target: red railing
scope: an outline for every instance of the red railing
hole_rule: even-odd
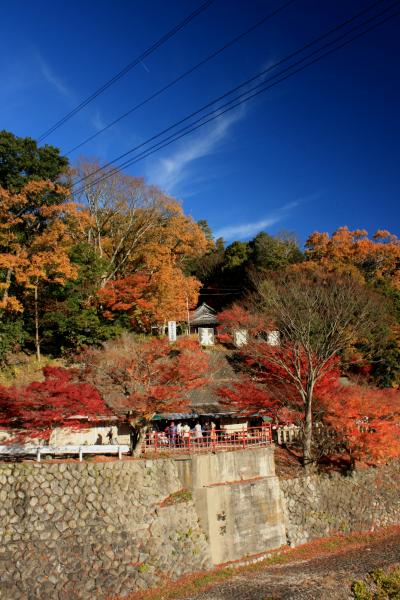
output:
[[[201,435],[197,431],[183,432],[177,435],[166,432],[161,432],[153,431],[146,434],[142,443],[142,454],[170,452],[183,454],[188,453],[198,453],[244,449],[251,447],[265,446],[271,444],[272,440],[272,430],[270,425],[267,424],[260,427],[244,428],[238,427],[234,429],[214,429],[207,431],[203,431]]]

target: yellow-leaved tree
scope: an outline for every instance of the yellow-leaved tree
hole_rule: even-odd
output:
[[[185,274],[185,264],[189,258],[203,255],[213,244],[206,237],[201,227],[190,217],[184,214],[181,204],[154,186],[147,185],[143,179],[126,175],[116,170],[105,170],[101,173],[108,176],[101,180],[96,172],[100,167],[99,163],[80,162],[75,174],[76,187],[81,190],[79,198],[88,208],[89,218],[85,239],[105,261],[106,267],[102,280],[99,284],[99,300],[105,316],[110,319],[125,314],[142,329],[148,329],[151,324],[164,325],[167,320],[186,320],[187,310],[196,305],[201,284],[197,279]]]
[[[27,299],[33,301],[35,328],[34,336],[37,358],[41,359],[40,346],[40,325],[39,312],[41,283],[48,282],[63,284],[68,280],[76,277],[76,270],[69,257],[69,251],[73,242],[72,232],[79,215],[77,205],[65,202],[68,190],[60,185],[47,181],[30,181],[17,193],[0,188],[0,267],[1,289],[0,310],[14,312],[22,312]]]

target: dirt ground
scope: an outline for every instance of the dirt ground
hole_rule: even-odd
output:
[[[258,568],[251,572],[238,573],[228,580],[215,586],[203,592],[186,596],[184,600],[347,600],[352,599],[351,584],[355,579],[361,579],[370,571],[377,568],[400,565],[400,531],[394,531],[383,539],[371,540],[363,547],[355,549],[340,549],[335,553],[328,556],[318,557],[302,560],[298,558],[284,563]]]

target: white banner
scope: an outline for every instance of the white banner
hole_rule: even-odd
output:
[[[214,345],[214,329],[212,328],[207,328],[199,327],[198,330],[199,341],[202,346],[210,346]]]
[[[168,337],[170,342],[175,342],[177,338],[176,329],[176,321],[168,321]]]

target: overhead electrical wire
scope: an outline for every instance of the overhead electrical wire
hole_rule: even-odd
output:
[[[251,33],[271,19],[297,0],[289,0],[264,17],[247,29],[233,38],[215,51],[210,54],[196,64],[143,100],[102,128],[66,152],[65,155],[67,156],[81,147],[94,139],[143,106],[163,93],[213,59]]]
[[[167,138],[145,150],[139,155],[128,160],[99,178],[85,185],[74,193],[79,193],[110,177],[121,169],[129,166],[144,159],[165,147],[186,136],[221,116],[227,112],[234,109],[278,84],[312,65],[328,55],[333,53],[371,31],[377,27],[382,25],[391,19],[399,15],[400,11],[391,15],[336,47],[322,54],[313,60],[271,84],[250,95],[248,91],[240,96],[242,99],[224,110],[219,110],[224,107],[220,107],[208,115],[204,115],[194,123],[203,122],[193,127],[193,122],[181,130],[173,134]],[[235,98],[223,106],[234,103],[239,98]],[[214,115],[205,121],[202,120],[210,115]],[[319,51],[332,43],[330,43],[317,50]],[[283,73],[279,73],[272,78],[275,78]],[[285,69],[284,72],[293,68],[292,65],[289,69]],[[254,87],[259,88],[261,83]],[[93,174],[91,174],[83,179],[86,179]],[[241,97],[248,95],[245,99]]]
[[[111,176],[121,168],[125,168],[141,160],[200,128],[230,111],[236,108],[287,79],[317,62],[326,56],[333,53],[372,30],[394,17],[399,15],[400,11],[390,16],[331,50],[324,53],[313,60],[269,85],[265,87],[265,82],[260,83],[221,106],[193,122],[144,151],[136,157],[124,162],[116,168],[107,176]],[[298,64],[303,62],[323,49],[329,46],[347,36],[349,31],[333,41],[326,44],[312,53],[269,78],[267,81],[278,78],[284,73],[291,70]],[[249,93],[261,87],[262,89],[250,95]],[[351,29],[353,30],[360,27],[360,25]],[[375,17],[368,20],[369,21],[374,20]],[[398,4],[397,0],[394,4]],[[100,181],[105,177],[103,176]]]
[[[113,164],[144,146],[212,106],[240,89],[247,86],[254,81],[262,77],[282,64],[306,50],[352,22],[385,0],[377,0],[348,19],[340,23],[315,39],[299,48],[255,75],[216,98],[201,107],[143,142],[127,151],[117,157],[91,173],[83,177],[74,184],[75,186],[83,181],[104,170]],[[393,4],[382,11],[378,16],[392,8]],[[377,15],[370,18],[375,19]],[[218,111],[221,107],[214,109]],[[397,5],[397,0],[393,5]],[[357,26],[359,28],[362,24]]]
[[[91,186],[111,176],[121,168],[131,165],[196,130],[225,113],[237,107],[308,67],[328,55],[333,53],[391,19],[400,13],[392,14],[377,23],[373,23],[370,27],[335,47],[321,54],[306,64],[301,66],[293,71],[294,66],[298,65],[349,35],[349,33],[374,21],[388,11],[399,4],[398,0],[384,10],[352,28],[333,40],[318,48],[308,55],[276,74],[268,80],[260,83],[207,114],[149,148],[145,149],[142,153],[126,161],[97,179],[88,183]],[[134,148],[116,158],[87,176],[79,180],[75,185],[79,185],[83,181],[106,169],[117,161],[159,137],[228,95],[260,77],[258,74],[232,90],[166,129]],[[261,73],[274,68],[278,65],[320,41],[366,12],[367,8],[306,45]],[[279,76],[281,78],[269,85],[265,84]],[[77,193],[82,191],[89,185],[85,184]],[[375,2],[369,9],[379,3]],[[288,71],[292,71],[283,76]]]
[[[200,14],[210,7],[216,0],[207,0],[181,21],[132,61],[90,95],[84,100],[45,131],[38,137],[39,142],[43,140],[69,120],[96,98],[120,79],[141,62],[175,35]]]

